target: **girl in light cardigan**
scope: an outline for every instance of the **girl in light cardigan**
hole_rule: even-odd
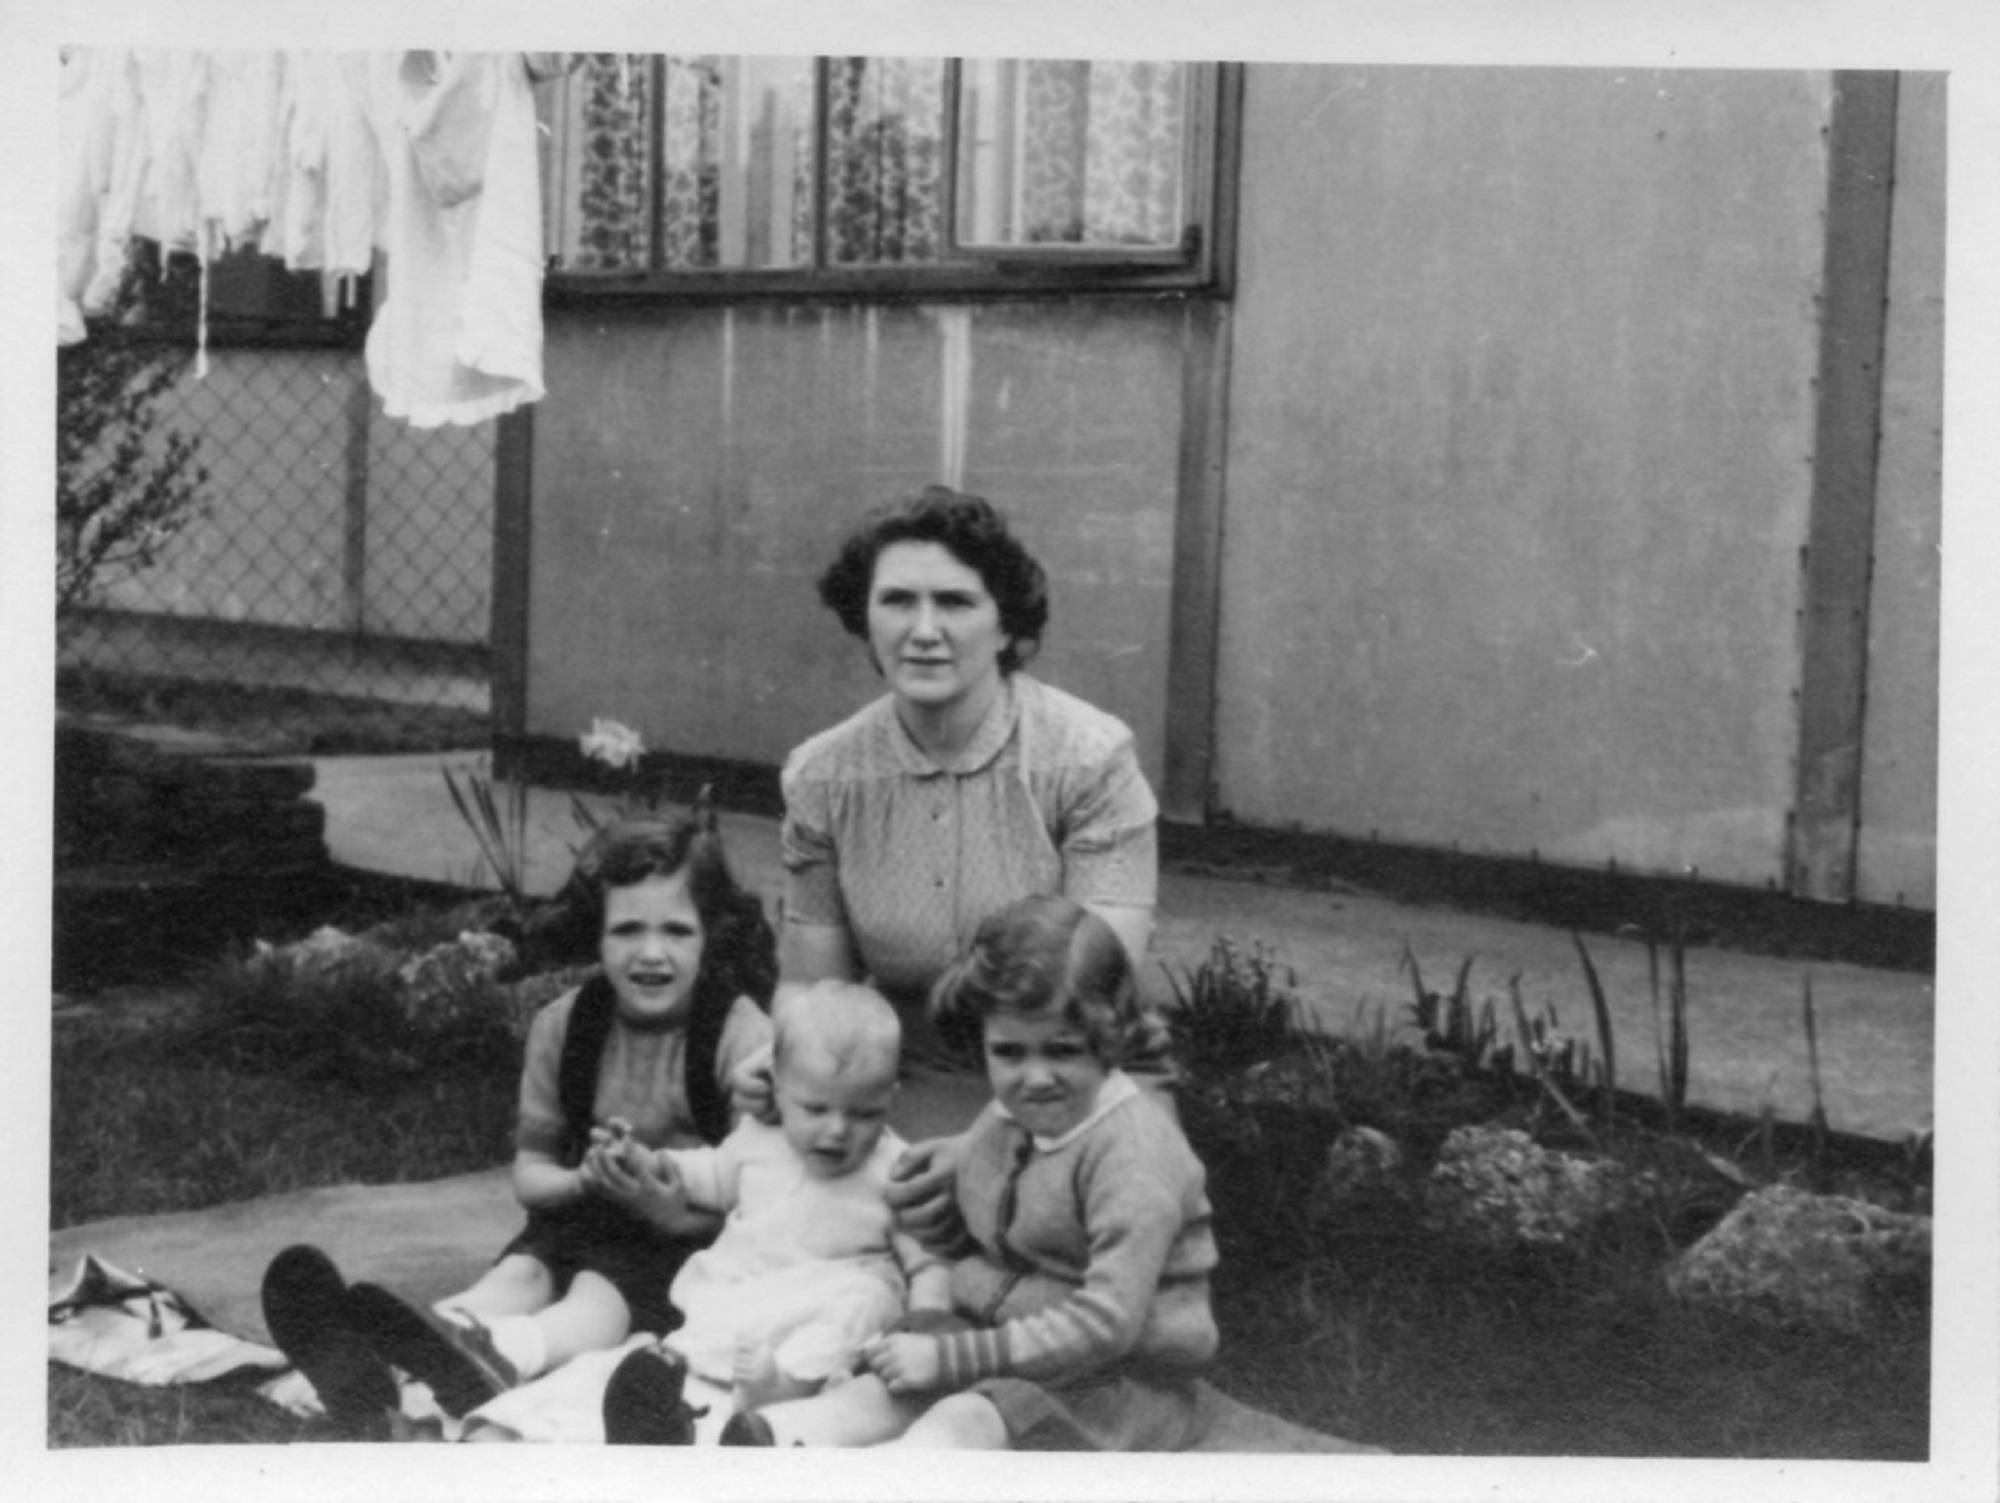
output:
[[[733,1417],[723,1444],[902,1445],[963,1448],[1176,1450],[1194,1439],[1195,1378],[1217,1349],[1208,1282],[1216,1257],[1202,1167],[1167,1109],[1132,1083],[1118,1063],[1152,1043],[1125,949],[1106,923],[1072,900],[1040,896],[1011,904],[983,922],[966,954],[942,977],[931,1001],[941,1032],[980,1044],[995,1097],[959,1144],[956,1196],[966,1235],[952,1269],[952,1314],[913,1318],[864,1349],[864,1372],[819,1396]]]

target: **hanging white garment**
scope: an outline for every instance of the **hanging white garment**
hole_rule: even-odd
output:
[[[389,413],[419,427],[476,423],[541,398],[540,221],[534,106],[526,67],[520,54],[410,52],[382,56],[375,66],[374,117],[387,177],[387,213],[381,241],[388,260],[366,349],[370,379]]]
[[[266,253],[280,257],[291,271],[317,269],[322,265],[323,223],[326,201],[329,128],[337,69],[332,53],[300,51],[288,54],[283,116],[286,121],[282,167],[283,181],[281,220],[274,242],[268,230],[263,242]]]
[[[146,142],[144,171],[131,233],[157,241],[166,250],[203,251],[199,191],[199,163],[208,97],[210,54],[177,49],[145,49],[138,57],[138,87],[145,102]]]
[[[369,272],[378,236],[378,210],[384,198],[383,151],[371,116],[373,53],[349,52],[336,56],[327,99],[325,200],[323,221],[322,264],[326,272],[358,277]]]
[[[57,323],[59,345],[75,344],[87,337],[81,300],[94,272],[101,201],[109,186],[114,142],[110,93],[115,60],[99,49],[77,48],[64,53],[59,88],[57,175],[57,240],[58,262]]]
[[[138,57],[129,49],[101,49],[91,65],[102,72],[106,127],[109,133],[109,171],[97,204],[96,240],[90,276],[81,294],[81,308],[86,317],[100,317],[113,309],[124,274],[140,196],[146,177],[150,139],[144,96],[140,88]]]
[[[277,148],[276,121],[278,54],[265,51],[224,51],[211,56],[196,183],[199,211],[207,246],[232,248],[256,242],[263,221],[268,217],[272,160]]]

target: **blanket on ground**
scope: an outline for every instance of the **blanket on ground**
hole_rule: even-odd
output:
[[[380,1282],[429,1303],[469,1284],[516,1231],[522,1218],[504,1168],[423,1183],[313,1189],[189,1212],[104,1220],[51,1233],[48,1258],[52,1358],[140,1382],[198,1381],[244,1366],[285,1369],[264,1325],[258,1292],[265,1268],[281,1249],[299,1241],[321,1246],[350,1279]],[[533,1440],[601,1439],[596,1410],[614,1355],[602,1355],[496,1401],[495,1418]],[[1371,1449],[1290,1424],[1205,1386],[1203,1452],[1351,1452]],[[896,1115],[907,1136],[955,1130],[977,1107],[949,1109],[920,1088]],[[302,1385],[288,1372],[266,1390],[277,1403],[298,1404]]]

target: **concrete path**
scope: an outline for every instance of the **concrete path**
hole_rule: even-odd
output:
[[[1199,964],[1219,936],[1263,948],[1296,973],[1298,992],[1322,1023],[1339,1031],[1382,1012],[1393,1026],[1406,1020],[1412,990],[1401,959],[1407,946],[1432,990],[1445,991],[1468,956],[1474,997],[1491,997],[1510,1037],[1509,978],[1517,975],[1530,1013],[1552,1004],[1566,1033],[1594,1041],[1591,1002],[1571,938],[1565,931],[1438,908],[1411,906],[1363,892],[1305,892],[1249,881],[1168,872],[1163,877],[1155,951],[1171,977]],[[1826,1113],[1834,1129],[1894,1140],[1932,1126],[1934,979],[1924,975],[1704,949],[1688,952],[1691,1100],[1713,1108],[1755,1114],[1769,1102],[1781,1120],[1806,1120],[1813,1090],[1800,993],[1810,976]],[[361,869],[467,885],[489,885],[475,842],[454,809],[439,769],[484,767],[478,754],[318,759],[315,795],[328,809],[328,842],[336,862]],[[1646,949],[1637,943],[1593,936],[1585,940],[1609,995],[1623,1087],[1648,1090],[1657,1077]],[[529,887],[545,894],[561,884],[577,835],[568,792],[537,788],[528,796]],[[739,876],[775,909],[782,882],[775,820],[726,813],[722,829]]]

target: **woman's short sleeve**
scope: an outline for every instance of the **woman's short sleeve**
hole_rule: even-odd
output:
[[[1080,902],[1154,908],[1158,886],[1157,802],[1141,770],[1133,744],[1125,739],[1099,765],[1084,772],[1076,800],[1065,813],[1060,841],[1063,866],[1063,894]]]
[[[849,921],[840,888],[838,847],[830,831],[823,784],[789,776],[783,782],[785,813],[780,832],[781,857],[786,873],[784,916],[787,922],[845,927]]]

